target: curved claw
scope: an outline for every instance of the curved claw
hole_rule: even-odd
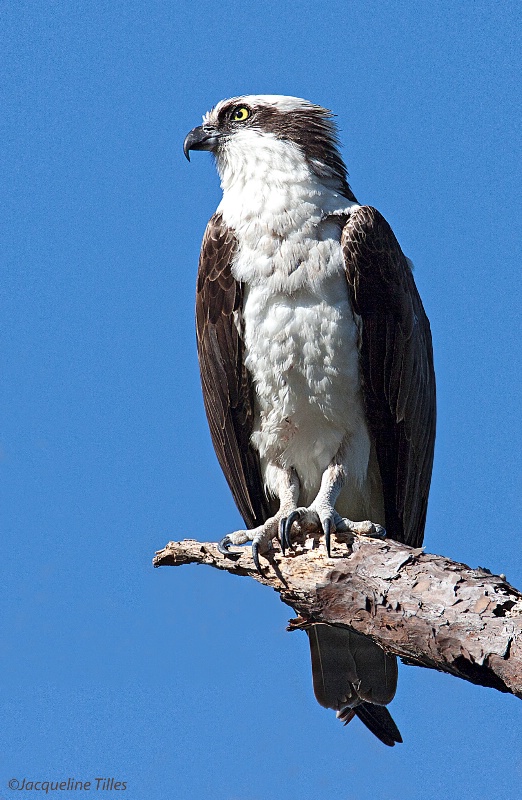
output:
[[[230,553],[228,549],[233,543],[230,539],[229,535],[226,535],[223,539],[218,542],[217,547],[219,552],[223,555],[229,558],[236,559],[240,557],[240,553]]]
[[[331,518],[327,518],[323,521],[322,525],[324,533],[326,546],[328,557],[331,557]]]
[[[288,518],[284,517],[280,519],[279,525],[278,538],[280,543],[283,555],[285,555],[286,550],[286,546],[285,529],[287,519]]]
[[[285,523],[284,536],[286,544],[289,548],[292,546],[291,541],[291,530],[293,523],[297,521],[300,516],[300,512],[297,510],[293,510],[287,518]]]
[[[262,576],[264,571],[262,571],[259,559],[259,545],[254,540],[252,543],[252,557],[257,570]]]
[[[228,548],[231,544],[230,538],[227,534],[225,537],[218,542],[217,547],[221,554],[226,556],[230,556]]]

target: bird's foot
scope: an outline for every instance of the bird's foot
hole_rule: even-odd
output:
[[[240,554],[229,550],[230,546],[238,546],[252,542],[252,557],[257,570],[262,575],[260,556],[266,554],[271,547],[272,539],[278,537],[283,554],[292,546],[292,526],[306,536],[317,536],[318,531],[323,533],[328,554],[331,555],[331,535],[336,532],[346,532],[383,539],[387,531],[380,525],[369,521],[355,522],[343,517],[327,502],[319,503],[315,501],[309,507],[287,508],[280,510],[277,515],[268,519],[264,524],[251,530],[239,530],[226,535],[217,545],[220,552],[230,558],[239,558]]]
[[[280,527],[280,538],[283,548],[292,546],[291,538],[292,526],[296,525],[296,529],[307,536],[311,535],[316,536],[318,531],[323,533],[328,554],[330,556],[331,535],[337,528],[337,520],[343,520],[331,505],[327,503],[317,504],[314,502],[308,507],[300,507],[293,510],[286,518],[281,520]]]
[[[328,503],[318,504],[314,502],[309,508],[303,507],[294,509],[288,516],[280,520],[280,538],[284,553],[285,547],[291,547],[291,534],[292,526],[296,525],[297,529],[306,535],[316,534],[318,529],[323,532],[328,556],[331,556],[331,535],[336,532],[346,532],[383,539],[386,535],[385,529],[380,525],[369,521],[355,522],[343,517]]]
[[[241,545],[252,542],[252,557],[257,570],[263,575],[260,563],[259,556],[267,553],[271,546],[271,540],[278,536],[280,514],[270,518],[264,524],[251,530],[239,530],[225,536],[218,544],[218,550],[224,555],[231,558],[238,558],[240,554],[235,552],[230,552],[228,548],[232,545]]]
[[[384,527],[379,524],[372,522],[368,520],[357,522],[344,518],[337,514],[336,523],[336,530],[339,532],[348,532],[367,537],[382,539],[386,538],[386,531]]]

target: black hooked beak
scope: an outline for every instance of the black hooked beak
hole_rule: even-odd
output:
[[[206,150],[213,151],[217,145],[220,135],[213,129],[202,126],[198,126],[189,132],[184,141],[183,150],[186,158],[190,161],[189,150]]]

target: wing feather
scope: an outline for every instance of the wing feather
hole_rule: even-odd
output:
[[[224,224],[220,214],[215,214],[209,222],[203,240],[199,263],[196,297],[196,328],[199,362],[204,402],[213,445],[237,506],[247,526],[251,528],[261,524],[269,515],[268,502],[264,492],[258,456],[250,444],[254,415],[253,392],[249,375],[243,363],[243,347],[240,325],[243,291],[241,284],[235,280],[231,268],[237,245],[233,232]]]
[[[360,318],[360,362],[363,392],[368,422],[375,441],[383,488],[387,530],[390,537],[413,546],[421,544],[423,537],[432,467],[435,435],[435,384],[430,327],[408,263],[389,225],[379,212],[367,205],[352,212],[343,228],[342,243],[347,277],[353,310]]]

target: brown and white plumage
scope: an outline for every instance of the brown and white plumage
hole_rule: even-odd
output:
[[[209,149],[215,154],[224,192],[223,201],[207,226],[201,251],[196,298],[197,341],[205,406],[215,450],[247,529],[225,536],[224,546],[252,541],[256,556],[281,529],[283,546],[289,541],[292,522],[318,521],[329,538],[330,528],[362,530],[360,520],[371,519],[374,531],[385,525],[389,537],[417,546],[422,542],[432,464],[435,429],[435,390],[429,325],[410,268],[387,222],[374,208],[358,205],[348,184],[331,117],[326,110],[297,99],[274,96],[250,96],[221,102],[187,138],[184,149]],[[385,706],[395,694],[396,658],[386,655],[369,640],[348,630],[319,625],[309,631],[315,694],[321,704],[335,709],[346,723],[356,714],[387,745],[401,739]]]
[[[422,544],[433,461],[436,416],[435,401],[435,385],[430,327],[408,263],[389,225],[379,212],[370,207],[363,207],[348,218],[341,237],[352,308],[361,317],[360,336],[360,366],[367,421],[375,441],[383,489],[387,536],[415,547]]]
[[[243,346],[239,321],[243,297],[242,286],[231,275],[231,264],[237,245],[232,232],[223,223],[221,215],[215,214],[208,223],[201,250],[196,297],[196,322],[198,351],[205,408],[215,451],[239,510],[249,529],[261,524],[268,515],[269,504],[264,492],[259,459],[250,442],[254,416],[253,395],[251,380],[243,361]]]

